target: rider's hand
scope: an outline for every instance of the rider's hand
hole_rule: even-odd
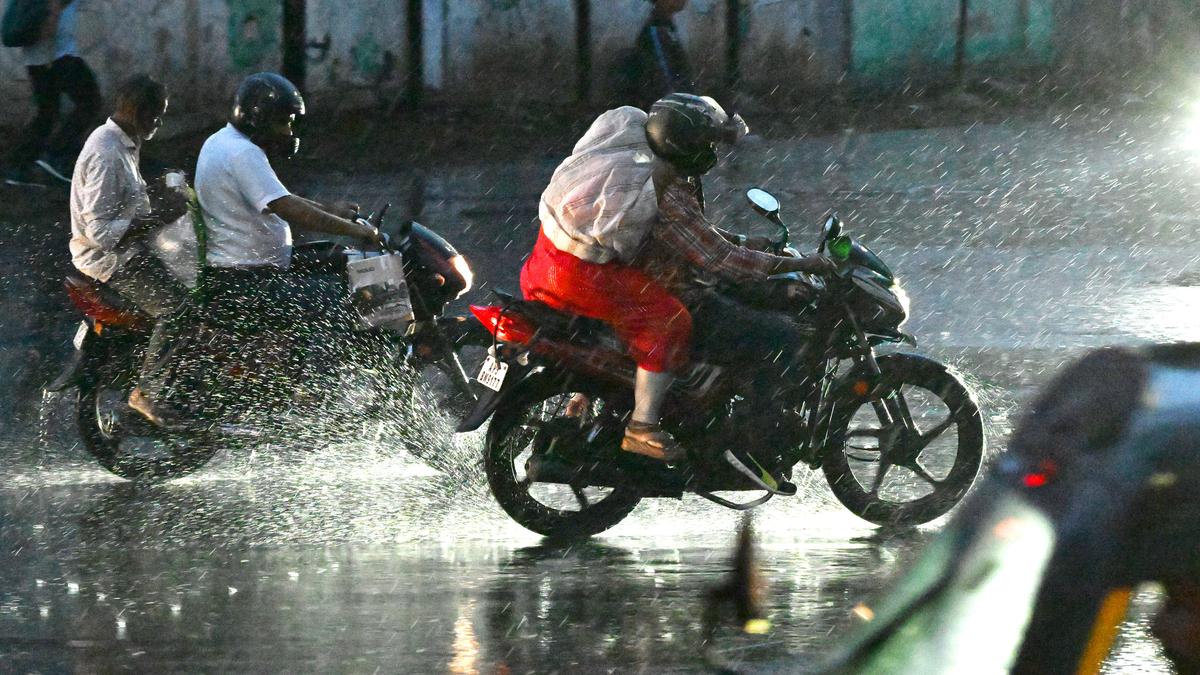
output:
[[[795,271],[817,275],[830,275],[836,272],[838,268],[837,264],[829,257],[822,255],[811,255],[792,259],[792,266]]]
[[[147,195],[150,202],[152,218],[164,224],[173,222],[183,216],[188,211],[188,196],[182,189],[165,187],[156,181],[147,188]]]
[[[761,235],[747,237],[743,245],[747,248],[758,251],[767,251],[774,249],[774,242],[770,237]]]
[[[354,223],[359,227],[359,231],[354,236],[364,242],[364,245],[369,248],[384,248],[386,244],[383,234],[373,225],[363,218],[358,218]]]
[[[344,200],[338,200],[328,205],[328,209],[335,215],[350,220],[354,220],[359,217],[360,205],[356,203]]]

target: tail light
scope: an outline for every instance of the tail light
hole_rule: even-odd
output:
[[[475,316],[496,339],[503,342],[524,344],[531,341],[536,331],[536,327],[523,316],[510,312],[506,312],[503,307],[495,306],[481,306],[471,305],[470,310]]]

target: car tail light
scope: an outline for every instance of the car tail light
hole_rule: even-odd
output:
[[[475,316],[496,339],[503,342],[524,344],[529,342],[533,337],[536,331],[536,327],[524,317],[509,311],[499,306],[481,306],[471,305],[470,310]]]

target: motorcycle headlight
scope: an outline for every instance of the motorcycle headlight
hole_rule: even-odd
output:
[[[461,255],[456,255],[450,259],[450,263],[453,268],[464,280],[464,288],[457,294],[456,299],[471,290],[473,285],[473,273],[465,258]]]
[[[910,311],[910,299],[908,294],[901,286],[898,281],[897,281],[892,284],[891,290],[896,297],[903,310],[905,318],[900,325],[907,321]]]

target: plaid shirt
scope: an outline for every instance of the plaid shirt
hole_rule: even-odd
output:
[[[775,256],[734,244],[706,219],[699,202],[684,183],[676,183],[665,190],[659,201],[659,217],[633,263],[671,291],[677,293],[714,281],[740,283],[764,280],[770,274],[775,264]]]

